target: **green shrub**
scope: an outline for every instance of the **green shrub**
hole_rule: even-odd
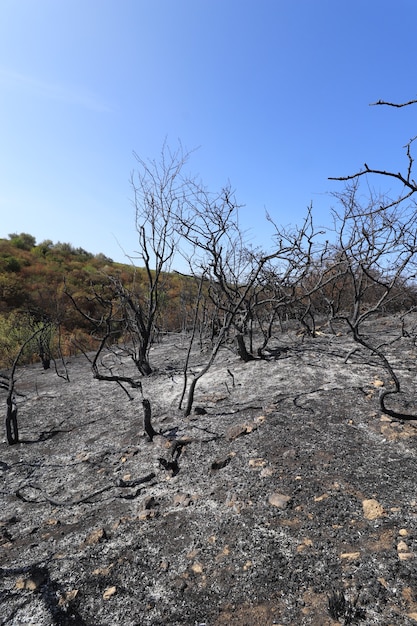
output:
[[[19,234],[13,233],[8,235],[12,244],[12,245],[20,249],[25,250],[31,250],[36,244],[36,238],[28,233],[21,233]]]
[[[2,263],[4,271],[9,272],[19,272],[21,268],[21,264],[19,260],[15,257],[11,256],[6,256],[2,259]]]

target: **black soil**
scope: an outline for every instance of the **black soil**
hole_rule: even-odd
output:
[[[17,385],[21,444],[0,443],[1,494],[0,599],[1,624],[116,626],[188,624],[194,626],[351,623],[388,625],[417,624],[417,492],[416,488],[417,420],[396,421],[379,412],[378,393],[392,384],[378,361],[363,349],[355,352],[350,336],[332,334],[325,329],[317,338],[297,336],[295,332],[276,333],[268,358],[244,363],[226,347],[196,389],[195,410],[188,419],[177,409],[183,382],[181,369],[186,347],[185,337],[167,337],[150,352],[156,372],[142,381],[144,395],[151,403],[153,426],[159,434],[150,441],[144,434],[142,396],[137,390],[131,401],[118,385],[93,380],[87,360],[74,356],[67,365],[70,383],[39,366],[20,367]],[[399,338],[397,319],[387,317],[367,329],[378,343],[386,342],[386,350],[403,385],[404,393],[389,400],[391,406],[412,415],[417,409],[414,402],[417,350],[412,337]],[[196,351],[193,360],[194,371],[204,364],[208,354]],[[124,375],[134,372],[127,361],[123,365]]]

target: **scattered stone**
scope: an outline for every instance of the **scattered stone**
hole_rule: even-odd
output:
[[[348,552],[342,553],[340,554],[340,558],[346,560],[355,560],[360,558],[361,554],[359,551],[356,551],[352,552]]]
[[[217,554],[216,558],[216,562],[218,562],[224,559],[224,557],[229,556],[230,554],[230,549],[228,545],[225,545],[221,552]]]
[[[154,518],[158,516],[158,512],[154,509],[144,509],[138,513],[137,520],[141,521]]]
[[[84,452],[77,453],[76,457],[74,458],[78,461],[86,462],[89,461],[90,457],[90,455],[88,452],[82,451]]]
[[[94,545],[105,539],[106,539],[106,534],[104,528],[100,528],[95,530],[91,533],[90,534],[85,541],[85,545]]]
[[[173,506],[177,506],[186,507],[194,503],[197,498],[197,496],[196,495],[190,496],[190,494],[186,493],[176,493],[173,499]]]
[[[315,496],[314,498],[314,502],[320,502],[330,497],[328,493],[325,493],[319,496]]]
[[[103,594],[103,599],[106,600],[110,599],[113,595],[115,595],[117,590],[116,586],[113,586],[106,588]]]
[[[288,505],[291,500],[291,497],[280,493],[276,492],[272,494],[271,494],[268,499],[269,504],[280,509],[285,509]]]
[[[412,552],[409,551],[409,548],[407,544],[402,540],[398,542],[397,547],[398,556],[400,560],[408,560],[412,558],[414,556]]]
[[[78,594],[78,589],[74,589],[69,591],[68,591],[61,594],[58,601],[58,605],[61,607],[67,607],[69,603],[75,599]]]
[[[266,463],[265,459],[260,457],[261,458],[253,458],[249,459],[249,467],[254,468],[261,468],[265,466],[267,464]]]
[[[203,570],[203,567],[201,563],[199,562],[194,562],[191,567],[192,571],[197,574],[202,574]]]
[[[309,538],[304,538],[302,542],[297,546],[297,552],[300,553],[304,551],[307,548],[311,547],[313,544],[312,540]]]
[[[392,419],[388,416],[384,414],[382,416],[381,414],[380,421],[382,422],[392,423]]]
[[[366,519],[371,521],[381,517],[384,515],[384,510],[377,500],[373,499],[364,499],[362,502],[364,516]]]
[[[110,572],[114,565],[115,564],[111,564],[106,567],[100,567],[93,570],[92,574],[96,576],[105,576],[109,575]]]
[[[375,379],[372,383],[373,386],[379,388],[384,386],[384,382],[378,379]]]
[[[257,429],[257,424],[253,423],[246,424],[237,424],[232,426],[227,429],[226,437],[230,441],[234,440],[243,435],[248,434],[252,432]]]

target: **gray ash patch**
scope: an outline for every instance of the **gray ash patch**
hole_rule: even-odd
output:
[[[417,500],[414,487],[417,434],[414,421],[397,422],[379,414],[377,399],[379,386],[390,384],[379,364],[362,351],[345,360],[352,348],[350,338],[327,335],[302,340],[292,334],[277,336],[268,360],[243,363],[226,349],[197,387],[195,405],[203,409],[185,419],[177,407],[182,388],[183,337],[168,337],[151,350],[157,372],[142,381],[144,395],[151,400],[154,430],[163,433],[150,442],[143,434],[142,398],[138,392],[131,402],[119,387],[93,380],[86,360],[73,357],[68,365],[70,383],[35,365],[19,369],[19,424],[22,443],[14,447],[1,443],[0,470],[3,476],[0,536],[1,624],[151,625],[202,624],[213,625],[329,624],[353,622],[367,624],[414,624],[417,618]],[[404,397],[391,400],[411,410],[416,378],[411,366],[417,351],[410,338],[388,346],[404,387]],[[195,368],[205,360],[205,353],[195,353]],[[389,333],[389,325],[382,325],[380,331]],[[127,361],[123,372],[133,372]],[[168,464],[177,461],[177,473]]]

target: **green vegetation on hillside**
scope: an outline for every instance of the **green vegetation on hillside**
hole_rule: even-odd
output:
[[[46,240],[37,244],[35,237],[27,233],[12,234],[6,239],[0,239],[0,367],[8,368],[22,345],[35,330],[41,331],[34,342],[29,343],[20,362],[32,362],[41,359],[39,342],[48,333],[52,333],[48,339],[53,356],[62,355],[66,356],[74,352],[79,342],[94,349],[97,344],[90,335],[91,327],[77,312],[65,292],[65,286],[82,308],[87,306],[89,314],[93,316],[101,314],[92,298],[92,292],[105,290],[109,276],[117,277],[123,284],[130,285],[133,281],[139,286],[144,279],[143,270],[130,265],[117,263],[103,254],[94,255],[81,248],[76,248],[70,244]],[[166,316],[163,324],[169,328],[178,328],[179,320],[178,305],[183,277],[171,274],[165,282]]]

